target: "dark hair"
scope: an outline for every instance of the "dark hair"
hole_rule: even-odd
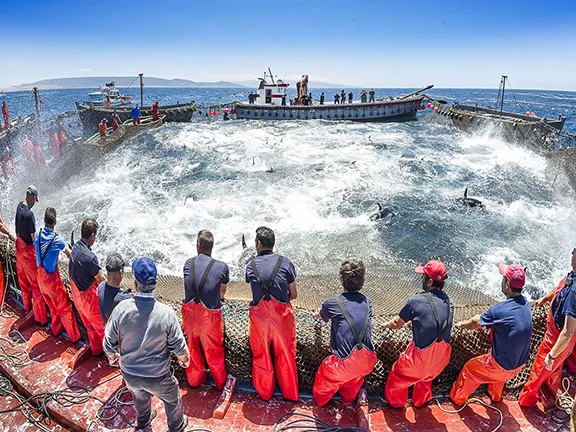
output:
[[[99,227],[98,223],[92,218],[88,218],[83,221],[81,228],[81,235],[82,239],[88,239],[92,234],[96,234]]]
[[[44,220],[45,225],[55,225],[56,223],[56,219],[57,215],[55,209],[51,207],[47,207],[45,211]]]
[[[344,289],[349,292],[355,292],[361,290],[363,286],[365,278],[365,267],[363,261],[359,259],[347,259],[341,263],[339,271],[340,280]]]
[[[197,237],[197,242],[200,248],[200,251],[210,254],[212,251],[214,243],[214,236],[210,231],[206,230],[200,230]]]
[[[441,290],[443,289],[445,285],[445,281],[438,281],[431,278],[427,275],[424,273],[423,272],[424,280],[424,284],[427,285],[428,281],[428,280],[432,280],[432,289],[437,289]]]
[[[256,242],[260,241],[261,245],[265,248],[272,249],[275,243],[275,235],[273,230],[264,226],[262,226],[256,229]]]

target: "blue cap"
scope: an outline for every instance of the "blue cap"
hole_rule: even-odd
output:
[[[153,260],[149,258],[144,258],[135,259],[132,265],[132,271],[136,280],[143,286],[153,286],[156,284],[157,270],[156,266]]]
[[[32,185],[30,185],[27,189],[27,193],[29,193],[36,198],[37,203],[38,201],[38,190],[36,186]]]

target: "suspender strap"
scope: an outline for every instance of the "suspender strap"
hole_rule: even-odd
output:
[[[43,254],[41,251],[41,241],[42,229],[41,227],[38,237],[38,249],[40,253],[40,267],[44,269],[44,265],[43,263],[46,256],[53,242],[56,237],[57,234],[55,232],[52,238],[49,242],[47,247]]]
[[[269,301],[271,296],[270,293],[271,288],[279,270],[281,264],[283,260],[283,256],[279,256],[275,266],[270,276],[270,277],[266,283],[264,283],[256,267],[255,258],[252,258],[251,262],[251,266],[253,270],[255,277],[262,287],[264,291],[264,300]]]
[[[431,306],[434,315],[438,330],[438,334],[436,342],[441,342],[443,339],[443,333],[447,326],[449,321],[450,315],[450,301],[446,302],[447,308],[447,316],[446,321],[442,322],[440,321],[438,313],[433,301],[432,296],[428,291],[425,294]]]
[[[553,314],[554,319],[556,326],[558,330],[562,330],[563,325],[564,327],[565,318],[562,313],[563,306],[569,294],[573,287],[573,279],[569,278],[570,274],[567,275],[565,285],[560,292],[561,292],[568,288],[566,292],[559,301],[556,308],[555,314]]]
[[[199,285],[196,281],[195,262],[195,257],[190,260],[191,262],[191,273],[190,275],[193,288],[195,292],[195,296],[194,298],[195,302],[200,302],[200,293],[201,293],[207,278],[212,268],[215,263],[215,260],[211,258],[209,263],[203,273]]]
[[[356,347],[359,351],[363,346],[363,340],[366,333],[369,320],[369,316],[370,306],[368,300],[366,304],[367,306],[366,314],[362,329],[360,335],[358,333],[351,316],[346,309],[340,297],[336,297],[336,301],[339,307],[347,322],[350,327],[355,338],[357,345]]]

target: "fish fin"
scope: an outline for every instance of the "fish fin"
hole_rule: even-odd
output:
[[[74,229],[71,234],[71,247],[74,247],[75,243],[74,236]]]
[[[246,243],[244,234],[242,234],[242,245],[243,249],[247,249],[247,245]]]
[[[380,212],[382,210],[382,206],[378,201],[377,204]]]
[[[464,193],[464,198],[467,198],[468,187],[466,187]]]

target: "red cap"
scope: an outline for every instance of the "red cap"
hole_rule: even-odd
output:
[[[418,266],[414,269],[416,273],[425,274],[435,281],[442,282],[448,277],[445,265],[441,261],[437,260],[430,260],[423,266]]]
[[[521,265],[515,264],[510,265],[500,264],[499,269],[500,274],[506,277],[509,282],[511,286],[517,289],[522,289],[525,283],[525,270]]]

